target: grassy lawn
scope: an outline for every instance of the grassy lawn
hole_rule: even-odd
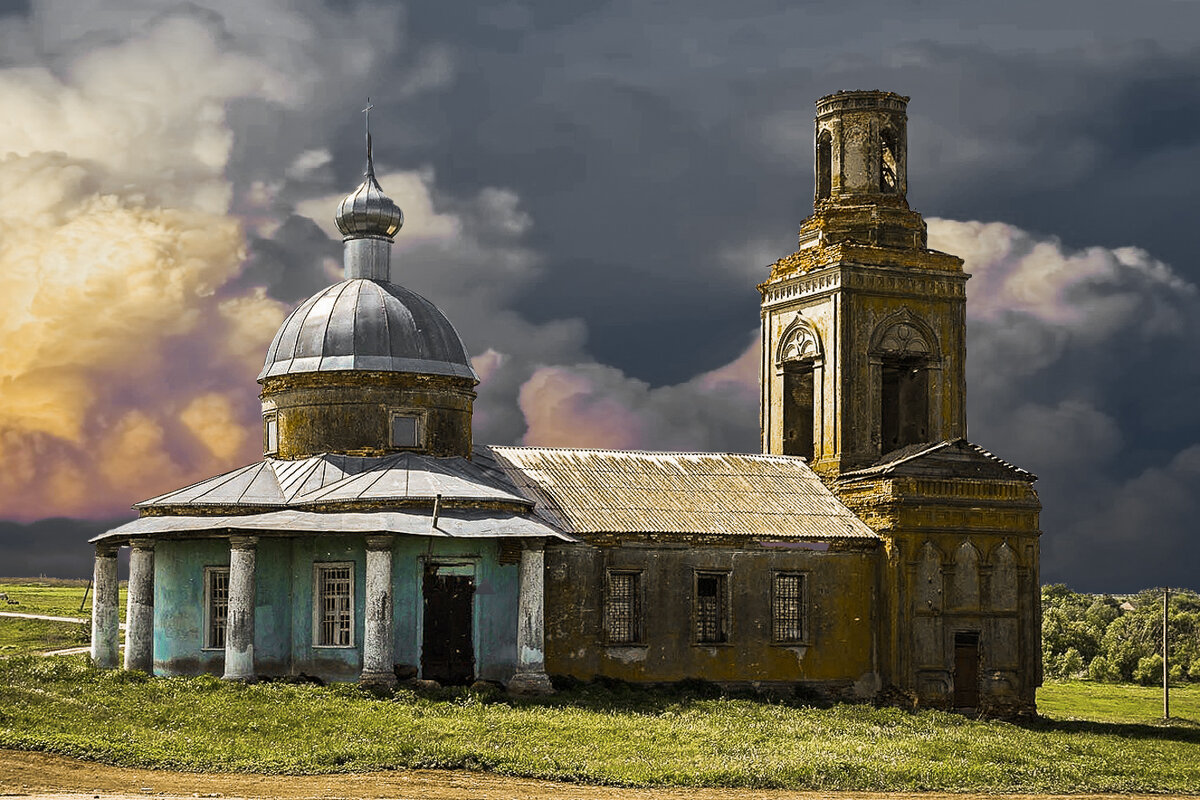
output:
[[[90,641],[90,626],[85,623],[72,623],[22,619],[0,618],[0,656],[37,653],[87,645]]]
[[[82,657],[0,659],[0,746],[45,750],[131,766],[276,772],[324,772],[409,767],[465,767],[523,776],[617,784],[776,787],[814,789],[1069,792],[1200,792],[1200,727],[1194,723],[1150,724],[1155,712],[1150,698],[1117,699],[1128,687],[1111,687],[1111,706],[1093,706],[1095,686],[1075,683],[1054,684],[1046,690],[1049,719],[1026,725],[972,720],[952,714],[842,705],[825,708],[695,694],[591,686],[540,700],[519,701],[453,689],[423,696],[403,689],[393,698],[377,698],[353,686],[322,687],[276,683],[230,685],[213,678],[151,679],[137,673],[93,671]],[[1181,714],[1198,694],[1180,691]]]
[[[7,595],[7,600],[0,598],[0,611],[74,617],[91,617],[91,597],[90,592],[81,612],[80,607],[88,584],[86,580],[38,579],[0,580],[0,594]],[[120,620],[124,622],[126,587],[123,581],[120,590]]]
[[[1045,716],[1060,720],[1090,720],[1117,723],[1160,724],[1162,716],[1162,688],[1123,684],[1094,683],[1082,681],[1047,682],[1038,692],[1038,711]],[[1170,710],[1172,718],[1179,724],[1190,724],[1200,729],[1200,684],[1173,685],[1170,690]]]

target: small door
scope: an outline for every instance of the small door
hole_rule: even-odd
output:
[[[473,621],[472,616],[474,586],[473,571],[470,565],[431,564],[426,566],[423,589],[424,607],[422,662],[422,677],[446,685],[465,685],[474,681]]]
[[[977,708],[979,704],[979,671],[980,651],[978,631],[957,631],[955,635],[954,690],[954,708]]]

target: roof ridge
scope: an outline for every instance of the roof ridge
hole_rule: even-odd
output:
[[[509,445],[480,445],[491,449],[533,451],[576,452],[587,453],[625,455],[674,456],[685,455],[726,457],[730,456],[760,459],[775,459],[787,461],[809,463],[804,457],[779,454],[757,453],[747,453],[728,451],[692,451],[617,449],[609,448],[583,448],[552,446]]]

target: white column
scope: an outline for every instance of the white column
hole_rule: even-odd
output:
[[[153,541],[137,541],[132,543],[127,601],[126,628],[126,639],[124,665],[125,670],[138,670],[149,673],[153,670],[154,576],[154,558]]]
[[[365,631],[363,653],[363,666],[360,682],[364,684],[390,686],[396,683],[394,668],[392,566],[393,536],[367,536],[366,563]]]
[[[117,572],[117,554],[119,545],[97,542],[94,566],[91,649],[91,656],[95,667],[109,669],[118,667],[119,631],[119,586]]]
[[[517,637],[517,649],[518,663],[516,673],[508,684],[508,691],[519,694],[542,694],[554,691],[545,670],[544,657],[544,542],[539,541],[528,545],[521,551]]]
[[[255,590],[255,564],[257,536],[230,536],[230,569],[228,593],[228,608],[225,647],[225,666],[223,678],[227,680],[252,681],[255,677],[253,646],[254,640]]]

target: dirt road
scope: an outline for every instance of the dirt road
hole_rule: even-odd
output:
[[[120,768],[40,753],[0,750],[0,796],[32,798],[125,800],[145,797],[196,798],[306,800],[310,798],[392,798],[399,800],[698,800],[813,800],[828,798],[851,800],[915,798],[919,800],[979,800],[983,795],[840,793],[793,792],[780,790],[634,789],[565,784],[464,771],[415,770],[308,776],[284,776],[188,773]],[[1071,795],[1068,800],[1133,800],[1139,798],[1162,800],[1163,795]],[[1048,796],[1008,795],[1008,800],[1049,800]]]

